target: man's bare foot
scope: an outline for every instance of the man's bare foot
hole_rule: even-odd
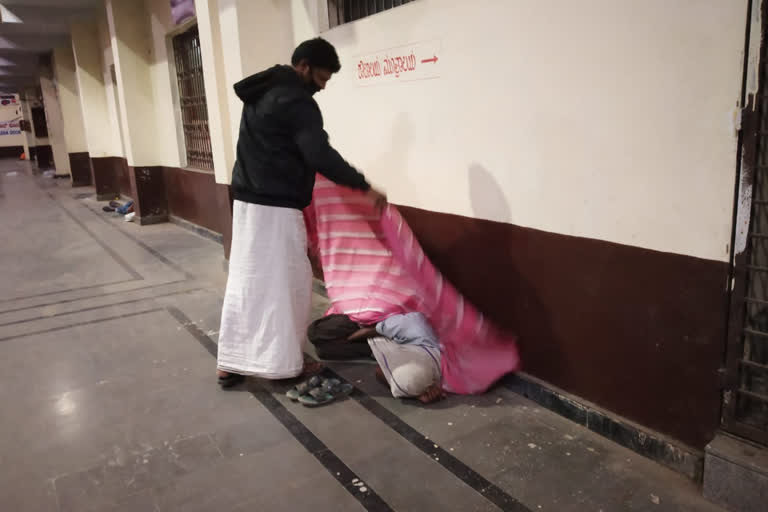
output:
[[[217,370],[217,376],[222,378],[226,378],[231,375],[231,373],[226,371],[221,370]]]
[[[433,403],[441,399],[445,396],[440,386],[433,384],[424,391],[418,398],[422,403],[427,404]]]

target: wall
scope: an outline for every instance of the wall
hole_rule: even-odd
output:
[[[723,355],[737,138],[735,119],[741,88],[747,1],[681,0],[676,2],[620,0],[525,2],[423,0],[326,31],[325,1],[268,2],[252,12],[235,0],[241,48],[250,48],[241,61],[243,77],[278,61],[287,62],[293,45],[320,33],[337,47],[344,68],[318,97],[333,144],[399,204],[431,258],[462,291],[499,323],[519,334],[525,370],[572,393],[700,449],[719,426],[720,395],[718,371]],[[366,54],[420,43],[433,46],[440,62],[428,79],[362,87],[357,84],[357,62]],[[292,21],[290,30],[272,33],[286,17]]]
[[[531,5],[525,2],[423,0],[327,32],[325,36],[337,46],[345,70],[320,97],[330,133],[346,155],[386,188],[395,201],[423,208],[716,260],[727,261],[729,253],[736,136],[732,120],[741,89],[741,64],[747,1],[693,0],[676,1],[597,0],[588,4],[559,0]],[[355,86],[356,55],[430,39],[440,40],[440,79],[366,88]]]

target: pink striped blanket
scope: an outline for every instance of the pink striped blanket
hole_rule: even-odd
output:
[[[473,394],[483,392],[505,374],[519,370],[520,363],[515,337],[502,332],[494,326],[451,285],[429,261],[411,230],[394,206],[388,205],[381,215],[377,214],[369,200],[359,192],[341,187],[318,175],[312,204],[304,211],[310,247],[321,263],[332,307],[327,314],[343,313],[362,325],[372,325],[394,315],[420,311],[430,321],[441,342],[443,387],[446,391],[461,394]]]

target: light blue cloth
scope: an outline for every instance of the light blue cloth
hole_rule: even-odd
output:
[[[429,323],[423,314],[417,312],[403,315],[395,315],[377,324],[376,329],[379,334],[394,341],[399,344],[408,344],[419,345],[434,349],[440,350],[440,345],[437,336]]]

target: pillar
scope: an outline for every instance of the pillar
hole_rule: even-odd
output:
[[[70,165],[64,137],[64,121],[60,102],[53,75],[52,61],[51,57],[45,57],[41,59],[40,76],[40,83],[46,116],[48,132],[48,138],[53,158],[56,176],[64,177],[70,175]]]
[[[114,132],[119,132],[119,127],[113,125],[109,111],[103,59],[103,47],[99,34],[99,28],[96,20],[72,24],[71,29],[73,54],[76,67],[76,74],[87,149],[89,156],[93,185],[100,200],[111,199],[119,194],[119,182],[111,164],[122,156],[121,148],[115,144]]]
[[[160,146],[156,136],[157,129],[152,77],[153,36],[149,16],[144,3],[133,0],[107,0],[107,17],[114,61],[124,145],[128,166],[128,172],[135,203],[136,215],[141,225],[167,221],[168,211],[162,167],[157,163],[162,160]]]
[[[53,70],[58,90],[58,96],[62,114],[64,145],[70,168],[71,181],[73,186],[84,186],[91,185],[91,173],[89,157],[76,74],[76,66],[72,46],[53,49]]]

